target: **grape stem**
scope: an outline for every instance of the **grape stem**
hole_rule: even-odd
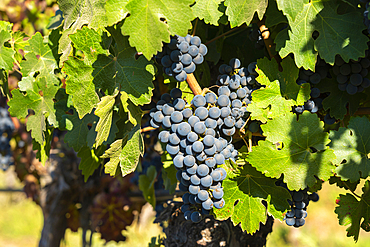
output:
[[[198,18],[197,18],[193,28],[193,31],[192,36],[195,36],[197,26],[198,22]]]
[[[203,91],[197,81],[193,73],[187,75],[187,79],[186,80],[188,84],[194,95],[201,95]]]
[[[356,115],[370,115],[370,107],[362,107],[364,108],[360,108],[353,114]]]
[[[224,36],[237,30],[239,30],[239,28],[235,28],[233,29],[232,29],[220,35],[205,43],[205,45],[207,45],[214,41],[215,41],[220,38]]]
[[[155,130],[158,128],[149,127],[145,127],[141,129],[141,133],[142,133]]]

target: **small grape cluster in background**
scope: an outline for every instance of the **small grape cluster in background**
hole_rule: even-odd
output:
[[[310,201],[316,202],[320,199],[317,193],[308,194],[308,190],[307,188],[303,190],[295,191],[290,191],[287,187],[283,182],[279,180],[276,184],[283,187],[289,191],[292,197],[293,201],[288,200],[289,205],[290,203],[291,208],[286,214],[284,218],[284,220],[288,226],[300,227],[304,225],[305,223],[305,219],[307,216],[307,205],[308,207]]]
[[[230,159],[234,162],[238,155],[238,152],[231,143],[231,137],[235,132],[235,127],[231,127],[229,123],[231,111],[222,111],[223,107],[229,107],[230,103],[229,98],[223,95],[219,97],[213,92],[209,92],[204,95],[196,95],[190,104],[181,98],[182,94],[180,89],[175,88],[171,90],[170,94],[166,93],[162,95],[155,108],[152,109],[150,113],[151,119],[151,126],[155,128],[162,126],[164,130],[159,133],[158,138],[162,143],[166,144],[166,151],[171,155],[175,167],[178,170],[176,176],[180,183],[179,187],[181,191],[186,191],[183,197],[184,204],[181,209],[185,214],[185,218],[194,222],[198,222],[202,219],[202,215],[208,215],[210,211],[213,207],[219,209],[223,207],[225,203],[223,196],[223,190],[221,182],[226,178],[226,171],[222,168],[216,168],[220,165],[225,164],[225,160]]]
[[[7,170],[9,166],[13,164],[11,149],[9,142],[10,142],[14,129],[14,125],[10,117],[9,117],[7,109],[0,107],[0,168],[5,171]]]
[[[368,69],[370,66],[370,61],[367,57],[368,55],[368,51],[366,51],[366,58],[361,58],[357,61],[349,61],[349,63],[345,63],[343,59],[339,56],[336,56],[335,63],[333,67],[333,73],[336,77],[337,83],[338,81],[338,86],[339,90],[344,91],[351,95],[364,91],[364,89],[370,87],[370,80],[366,77],[368,74]]]
[[[263,39],[261,31],[257,28],[250,30],[249,39],[253,42],[255,42],[255,49],[260,50],[264,49],[265,47],[264,39]]]
[[[207,47],[201,43],[201,39],[197,36],[192,37],[190,34],[185,37],[177,36],[171,37],[170,43],[165,43],[161,52],[158,52],[156,56],[156,61],[163,65],[164,73],[169,76],[173,76],[177,81],[185,81],[187,77],[187,74],[190,74],[194,72],[196,68],[196,65],[200,65],[204,61],[204,57],[208,51]]]
[[[235,127],[239,129],[243,128],[249,115],[247,108],[248,104],[251,103],[253,91],[258,89],[262,86],[255,80],[258,75],[256,71],[256,62],[250,63],[247,68],[241,67],[240,59],[234,58],[229,61],[229,65],[223,64],[219,67],[219,71],[221,74],[218,78],[217,85],[219,85],[218,92],[219,98],[223,97],[225,103],[222,109],[220,110],[230,112],[230,116],[227,121],[228,126]],[[249,130],[256,133],[259,129],[259,123],[255,121],[249,125]]]

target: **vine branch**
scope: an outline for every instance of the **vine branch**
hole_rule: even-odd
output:
[[[193,73],[187,75],[187,79],[186,80],[188,84],[194,95],[201,95],[203,91],[197,81]]]
[[[232,29],[220,35],[205,43],[205,45],[207,45],[212,42],[215,41],[220,38],[224,36],[237,30],[239,30],[239,28],[235,28],[233,29]]]

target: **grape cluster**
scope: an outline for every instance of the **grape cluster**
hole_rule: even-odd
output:
[[[253,91],[260,88],[262,86],[255,80],[258,75],[256,71],[256,62],[250,63],[247,68],[241,67],[240,59],[234,58],[229,61],[229,65],[224,64],[219,67],[219,71],[221,74],[218,78],[217,84],[219,85],[218,92],[219,98],[223,98],[227,103],[223,109],[226,111],[230,112],[229,125],[238,129],[243,128],[250,113],[247,110],[248,103],[251,103]],[[252,122],[249,126],[250,131],[255,132],[259,130],[259,122]],[[228,106],[231,105],[231,108]]]
[[[289,200],[288,201],[289,205],[290,203],[291,208],[286,214],[284,218],[285,221],[288,226],[300,227],[304,225],[305,223],[305,219],[307,216],[307,205],[308,207],[310,201],[316,202],[320,199],[317,193],[308,194],[308,189],[301,190],[297,191],[290,191],[284,183],[278,180],[277,185],[281,186],[287,189],[290,193],[292,197],[293,201]]]
[[[231,137],[235,132],[235,124],[231,117],[230,101],[228,97],[224,95],[218,96],[212,92],[208,92],[205,96],[196,95],[189,106],[181,97],[182,93],[180,89],[175,88],[171,90],[170,94],[166,93],[162,95],[155,108],[152,109],[150,113],[151,118],[150,122],[152,127],[157,128],[161,126],[165,129],[159,133],[158,138],[162,143],[166,144],[166,150],[172,157],[174,166],[178,169],[176,176],[180,183],[179,187],[181,191],[186,191],[183,197],[184,204],[181,209],[185,214],[185,218],[194,222],[199,222],[204,214],[206,216],[213,207],[220,209],[224,206],[225,202],[223,198],[223,190],[221,182],[226,178],[226,171],[222,168],[216,167],[225,163],[225,160],[230,159],[234,162],[238,155],[238,152],[231,143]]]
[[[257,28],[250,30],[249,39],[253,42],[255,42],[255,49],[261,50],[265,48],[265,44],[263,39],[261,31]]]
[[[173,76],[177,81],[185,81],[187,77],[187,74],[190,74],[194,72],[196,68],[196,65],[200,65],[204,61],[204,57],[207,53],[208,49],[205,45],[201,43],[201,39],[197,36],[193,37],[190,35],[183,37],[177,35],[171,38],[170,43],[165,43],[161,52],[158,52],[156,56],[156,61],[163,65],[163,69],[165,74],[169,76]]]
[[[339,56],[336,56],[335,63],[333,67],[333,73],[336,77],[338,83],[338,87],[340,91],[345,91],[352,96],[358,92],[362,92],[366,88],[370,87],[370,81],[368,78],[364,78],[368,75],[368,69],[370,66],[370,61],[367,57],[361,58],[357,61],[350,60],[349,63],[345,63],[343,59]],[[365,54],[368,55],[368,52]]]
[[[9,144],[12,134],[14,130],[14,125],[8,114],[8,113],[7,109],[0,107],[0,167],[3,171],[7,170],[9,166],[13,164],[12,156],[11,151],[10,144]]]

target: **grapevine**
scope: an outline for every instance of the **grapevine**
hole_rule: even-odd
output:
[[[260,232],[266,238],[274,221],[285,222],[284,226],[302,228],[310,224],[308,215],[314,214],[309,204],[313,202],[322,203],[321,184],[328,183],[343,190],[336,201],[337,206],[334,212],[340,225],[347,227],[347,235],[357,241],[361,231],[370,231],[369,181],[370,89],[370,36],[369,1],[244,1],[153,1],[147,4],[134,0],[112,0],[90,3],[62,0],[38,5],[35,11],[26,11],[16,19],[10,10],[0,10],[0,168],[5,171],[12,165],[20,180],[24,181],[26,194],[42,207],[45,217],[54,217],[57,211],[70,217],[59,221],[46,219],[39,246],[57,246],[67,229],[83,228],[83,246],[90,244],[86,242],[86,230],[100,233],[106,241],[126,241],[121,232],[134,221],[135,211],[139,214],[145,202],[151,205],[167,236],[161,241],[167,245],[196,246],[194,232],[167,229],[182,224],[203,229],[216,222],[228,225],[229,235],[240,237],[240,244],[253,246]],[[49,23],[25,25],[28,12],[41,14]],[[223,240],[211,234],[210,245],[221,245]],[[241,236],[251,236],[251,242],[245,243]],[[30,8],[28,4],[22,3],[22,8]],[[57,228],[62,232],[49,233]]]

